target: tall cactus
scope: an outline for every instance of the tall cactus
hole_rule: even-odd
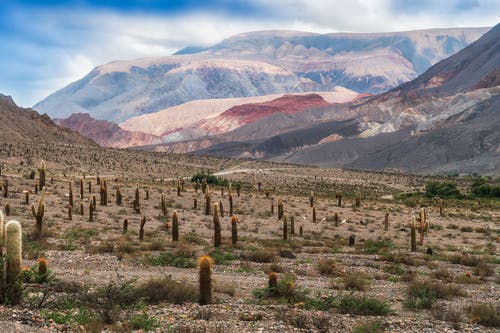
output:
[[[83,199],[84,197],[84,181],[82,177],[79,182],[80,188],[80,199]]]
[[[141,219],[140,226],[139,235],[139,239],[141,242],[144,238],[144,227],[146,222],[146,218],[144,215],[143,218]]]
[[[314,194],[312,190],[310,193],[310,199],[309,197],[310,204],[311,209],[314,205]]]
[[[178,241],[179,239],[179,229],[178,216],[177,211],[174,211],[172,215],[172,240],[174,241]]]
[[[33,216],[36,220],[36,226],[35,239],[38,240],[42,238],[43,226],[43,220],[45,208],[44,201],[44,195],[42,192],[42,194],[39,201],[37,209],[35,209],[35,207],[32,203],[31,208],[32,214]]]
[[[221,230],[220,219],[218,213],[218,204],[214,202],[213,207],[213,213],[214,233],[214,247],[219,247],[221,244]]]
[[[42,190],[45,185],[46,181],[46,171],[45,162],[42,160],[38,169],[39,173],[39,190]]]
[[[411,245],[411,251],[415,251],[417,250],[416,243],[416,223],[415,218],[416,217],[412,216],[411,225],[410,224],[411,231],[410,229]]]
[[[235,245],[236,245],[238,240],[237,229],[237,220],[236,216],[232,216],[231,221],[231,226],[232,244]]]
[[[22,259],[22,229],[19,222],[12,220],[5,225],[5,239],[6,257],[7,259],[5,268],[6,268],[5,280],[6,284],[6,290],[9,294],[7,298],[13,304],[20,304],[22,296],[22,291],[19,278],[19,275],[21,271]]]
[[[3,254],[3,250],[5,243],[5,217],[1,209],[0,210],[0,256],[4,255]],[[0,275],[0,279],[1,281],[1,277]],[[1,268],[0,270],[1,272]]]
[[[69,181],[69,205],[72,206],[73,206],[74,202],[73,203],[73,198],[72,183],[73,182]]]
[[[199,258],[198,262],[199,272],[199,305],[205,305],[212,303],[212,269],[213,261],[211,257],[206,255]]]
[[[290,217],[290,233],[291,235],[295,235],[295,224],[294,217],[292,214]]]
[[[384,230],[387,231],[389,226],[389,212],[387,208],[385,212],[384,225]]]
[[[313,207],[312,210],[312,222],[315,223],[316,223],[316,207]]]
[[[233,198],[231,194],[229,194],[229,216],[233,216]]]
[[[205,215],[210,215],[210,211],[211,201],[210,195],[207,190],[207,193],[205,197]]]
[[[283,240],[287,240],[288,236],[287,219],[286,215],[284,215],[283,218]]]
[[[359,191],[356,193],[355,202],[355,207],[358,208],[360,207],[361,199],[361,195]]]

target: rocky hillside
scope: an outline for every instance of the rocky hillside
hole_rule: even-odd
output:
[[[122,122],[132,117],[155,112],[193,100],[201,99],[228,98],[315,91],[330,91],[338,85],[362,93],[376,93],[385,91],[416,77],[438,61],[451,55],[480,37],[488,29],[478,28],[461,28],[373,34],[317,34],[289,31],[269,31],[248,33],[235,36],[200,52],[189,54],[188,50],[172,56],[113,62],[96,68],[85,77],[54,93],[33,107],[37,110],[48,113],[51,117],[64,118],[74,113],[89,113],[92,117],[117,122]]]
[[[89,145],[96,146],[95,143],[73,131],[57,126],[46,114],[42,115],[31,109],[27,109],[19,107],[15,104],[11,97],[0,94],[0,142],[6,144],[20,143],[28,145],[35,142],[44,142],[52,144],[60,144]]]
[[[124,130],[114,123],[103,120],[97,120],[93,118],[88,114],[76,113],[65,119],[54,119],[54,122],[58,125],[75,131],[79,133],[84,137],[91,138],[102,147],[111,147],[120,148],[137,146],[141,146],[159,143],[161,142],[160,138],[151,134],[148,134],[140,132],[133,132]]]
[[[298,163],[371,169],[395,169],[416,172],[451,173],[458,172],[497,172],[500,164],[499,136],[497,128],[500,124],[498,105],[500,90],[498,85],[500,29],[500,25],[494,28],[477,41],[455,55],[435,65],[418,78],[387,93],[371,97],[361,98],[346,106],[314,110],[306,114],[291,115],[289,119],[281,120],[283,128],[289,127],[286,136],[264,137],[240,145],[236,135],[229,141],[203,148],[200,152],[218,155],[261,158]],[[337,125],[354,121],[353,128],[349,133]],[[330,128],[339,127],[333,131],[323,131],[325,121],[330,122]],[[269,123],[274,120],[270,117],[261,121]],[[244,126],[238,132],[246,131]]]

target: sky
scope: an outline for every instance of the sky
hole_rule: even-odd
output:
[[[274,29],[290,29],[322,33],[335,32],[380,32],[455,27],[477,27],[494,26],[500,17],[500,0],[263,0],[210,0],[200,1],[144,0],[140,1],[122,0],[0,0],[0,93],[11,95],[18,104],[27,107],[31,106],[57,90],[84,76],[95,67],[116,60],[123,60],[144,57],[169,55],[186,46],[210,46],[232,35],[243,32]]]

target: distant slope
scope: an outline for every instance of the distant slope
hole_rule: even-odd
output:
[[[64,118],[74,113],[88,113],[94,118],[120,123],[132,117],[152,113],[197,99],[231,98],[275,94],[320,91],[331,91],[334,87],[342,86],[360,93],[377,93],[385,91],[414,78],[436,63],[463,48],[481,36],[488,29],[482,28],[458,28],[372,34],[318,34],[290,31],[267,31],[246,33],[232,37],[202,51],[193,49],[183,50],[182,54],[156,58],[146,58],[129,61],[116,61],[96,68],[83,78],[54,93],[35,105],[35,109],[57,118]]]
[[[107,121],[94,119],[90,115],[78,113],[72,115],[68,118],[64,119],[54,119],[54,122],[58,125],[75,131],[79,133],[83,136],[93,140],[101,146],[104,147],[112,147],[119,148],[148,145],[159,143],[161,142],[160,138],[156,136],[139,132],[134,132],[123,130],[117,125]]]
[[[85,138],[76,132],[58,126],[46,115],[41,115],[31,109],[27,109],[19,107],[15,104],[11,97],[0,94],[0,142],[9,144],[16,143],[23,143],[28,144],[34,142],[45,142],[49,144],[63,144],[86,145],[97,146],[94,142]]]

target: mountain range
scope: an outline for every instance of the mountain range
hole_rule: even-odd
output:
[[[236,35],[210,48],[187,48],[172,56],[115,62],[96,68],[84,78],[53,94],[34,107],[52,115],[65,116],[78,112],[67,119],[56,119],[58,124],[75,130],[104,146],[121,147],[138,146],[142,149],[180,153],[208,154],[236,158],[260,158],[276,161],[338,167],[430,173],[482,172],[497,173],[500,165],[499,134],[500,55],[500,29],[498,25],[480,37],[488,29],[480,28],[447,29],[381,34],[313,34],[290,31],[266,31]]]
[[[456,28],[387,33],[364,34],[348,33],[319,34],[291,31],[265,31],[245,33],[231,37],[211,47],[192,53],[193,47],[171,56],[112,62],[96,68],[83,78],[54,93],[35,105],[34,109],[56,118],[65,118],[74,113],[89,113],[93,118],[121,123],[132,117],[156,112],[194,100],[205,99],[234,98],[286,93],[330,91],[335,87],[341,86],[359,93],[381,93],[416,77],[437,62],[455,53],[481,36],[488,28]]]

